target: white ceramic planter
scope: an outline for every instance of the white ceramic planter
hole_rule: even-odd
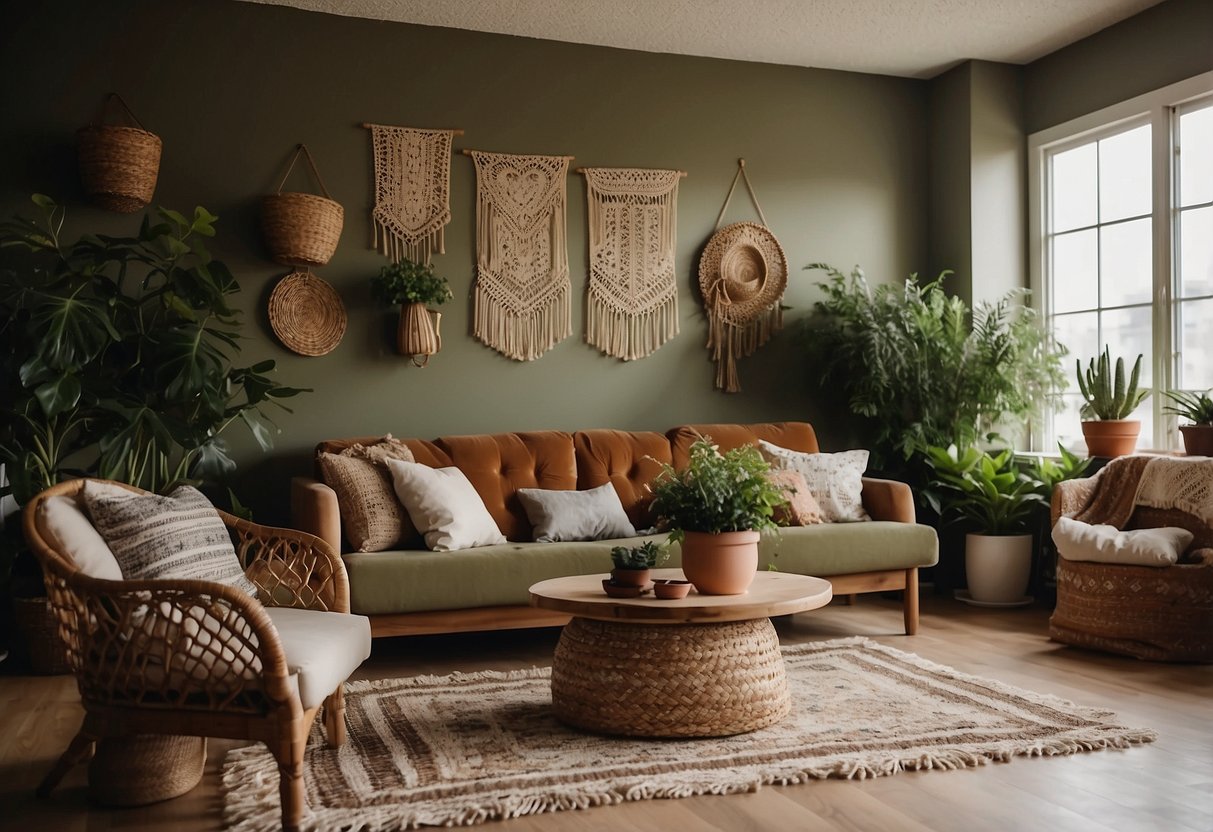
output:
[[[1012,603],[1022,600],[1026,594],[1030,577],[1033,550],[1031,534],[997,536],[969,534],[966,536],[965,561],[968,588],[970,596],[974,601],[990,603]]]

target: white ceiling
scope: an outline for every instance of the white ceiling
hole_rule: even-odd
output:
[[[693,55],[923,78],[929,78],[966,59],[1025,64],[1157,4],[1161,0],[245,0],[335,14],[656,52]]]

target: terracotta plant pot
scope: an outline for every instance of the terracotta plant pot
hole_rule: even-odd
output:
[[[1141,424],[1140,420],[1091,420],[1082,422],[1082,428],[1089,456],[1109,458],[1131,454],[1135,451]]]
[[[624,586],[645,587],[649,581],[650,569],[626,569],[616,568],[611,571],[611,579],[613,584],[617,586]]]
[[[993,536],[969,533],[966,537],[965,554],[966,577],[970,596],[974,601],[990,603],[1014,603],[1024,599],[1029,583],[1033,551],[1031,534]]]
[[[1213,457],[1213,425],[1181,425],[1179,429],[1183,436],[1185,451],[1188,456],[1208,456]]]
[[[699,593],[707,595],[731,595],[744,594],[755,577],[757,570],[759,533],[755,531],[726,532],[718,534],[687,531],[682,546],[682,568],[685,575]]]
[[[669,600],[674,600],[687,597],[691,588],[691,583],[688,581],[673,579],[655,580],[653,590],[655,596],[660,599]]]
[[[410,303],[401,305],[397,347],[399,354],[412,357],[415,366],[424,367],[428,362],[429,356],[437,353],[441,348],[440,326],[441,314],[435,311],[427,309],[423,303]]]

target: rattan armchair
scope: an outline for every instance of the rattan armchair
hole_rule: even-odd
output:
[[[74,480],[54,486],[36,497],[25,507],[23,532],[43,567],[49,598],[85,710],[82,728],[37,790],[48,795],[72,766],[89,758],[98,739],[149,734],[233,738],[263,741],[278,761],[283,828],[298,829],[305,809],[303,774],[304,751],[314,719],[323,707],[325,729],[330,746],[345,742],[343,681],[369,653],[369,625],[362,616],[350,616],[347,574],[339,557],[319,538],[300,532],[257,525],[220,511],[247,576],[257,586],[259,600],[224,584],[201,581],[145,580],[104,580],[86,575],[45,527],[43,506],[53,496],[78,497],[86,481]],[[306,618],[306,629],[292,649],[286,624]],[[323,673],[309,673],[292,650],[328,665]],[[327,632],[346,635],[325,643]]]

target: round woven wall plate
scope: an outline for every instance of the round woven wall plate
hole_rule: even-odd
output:
[[[781,300],[787,283],[787,261],[781,246],[769,229],[756,223],[742,222],[728,225],[714,233],[706,245],[699,264],[699,282],[702,295],[708,305],[716,307],[714,313],[734,325],[741,325],[767,312]]]
[[[347,315],[341,299],[331,285],[307,271],[296,271],[284,277],[274,288],[269,299],[268,312],[271,328],[284,346],[297,353],[308,356],[320,356],[332,351],[341,341],[347,327]]]

